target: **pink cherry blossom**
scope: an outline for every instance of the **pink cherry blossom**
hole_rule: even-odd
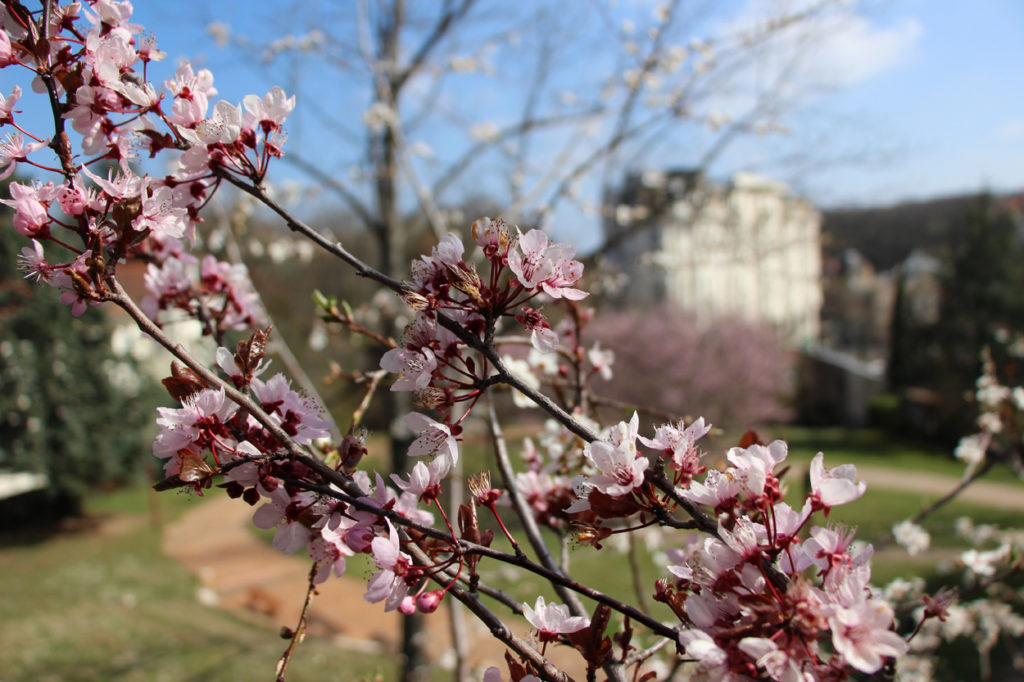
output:
[[[286,97],[284,90],[279,87],[273,87],[262,99],[255,95],[248,95],[243,98],[243,104],[246,110],[255,120],[257,125],[264,125],[268,130],[281,127],[289,113],[295,108],[295,97]]]
[[[5,30],[0,29],[0,69],[16,62],[16,60],[13,55],[9,36]],[[0,124],[4,123],[0,120]]]
[[[635,412],[629,423],[621,422],[611,430],[608,440],[591,442],[584,447],[584,454],[600,472],[587,479],[591,486],[608,495],[613,496],[625,495],[643,484],[645,472],[649,465],[649,459],[638,456],[635,443],[637,436],[638,416]]]
[[[393,348],[383,355],[378,365],[383,369],[401,376],[392,384],[391,391],[412,391],[426,388],[430,383],[433,373],[437,368],[437,362],[433,353],[427,349],[422,349]]]
[[[826,509],[856,500],[864,494],[867,485],[863,482],[856,482],[857,471],[855,465],[849,464],[842,465],[830,470],[825,470],[823,463],[823,453],[818,453],[813,459],[810,466],[811,498],[815,503]]]
[[[145,62],[152,61],[162,61],[166,56],[165,52],[157,48],[156,38],[151,34],[146,34],[137,38],[137,51],[139,59]]]
[[[170,237],[179,238],[184,236],[188,225],[187,214],[184,208],[179,207],[174,204],[172,190],[166,186],[154,186],[150,181],[149,192],[142,190],[141,212],[132,222],[133,229],[140,231],[148,229],[156,232],[160,232]]]
[[[727,658],[726,652],[720,648],[706,632],[698,629],[689,628],[680,631],[679,640],[689,657],[696,659],[700,663],[699,667],[703,672],[710,668],[715,668],[725,665]]]
[[[772,680],[777,680],[781,682],[803,682],[807,679],[801,671],[799,662],[782,649],[772,640],[765,638],[748,637],[741,640],[738,645],[739,650],[754,660],[757,667],[763,669]]]
[[[504,220],[485,217],[477,220],[473,223],[471,230],[474,239],[484,252],[485,257],[500,260],[507,257],[512,240]]]
[[[589,294],[581,290],[571,287],[582,277],[584,267],[582,263],[573,259],[575,248],[567,244],[555,244],[548,248],[545,255],[551,261],[551,274],[540,283],[542,290],[554,299],[563,298],[567,300],[577,301],[586,298]]]
[[[408,476],[408,482],[396,474],[391,474],[391,479],[402,491],[410,493],[418,499],[429,502],[436,498],[440,491],[440,483],[450,470],[450,464],[447,457],[437,457],[426,466],[420,461],[414,465]]]
[[[746,517],[742,517],[735,522],[734,526],[731,530],[719,525],[719,535],[722,541],[745,560],[748,561],[759,557],[762,544],[767,538],[767,532],[764,525],[751,521]]]
[[[18,267],[25,273],[24,277],[34,279],[37,281],[49,281],[52,273],[52,266],[46,262],[42,245],[37,241],[33,239],[31,246],[26,246],[21,249],[21,253],[18,257]]]
[[[258,378],[253,379],[251,385],[252,391],[257,400],[291,437],[298,443],[307,445],[318,439],[329,436],[330,423],[319,416],[323,411],[320,405],[312,398],[302,395],[291,389],[289,383],[283,374],[278,374],[265,382]]]
[[[438,263],[449,265],[457,265],[461,262],[464,251],[464,246],[459,236],[453,232],[448,232],[442,237],[433,251],[433,257]]]
[[[13,218],[13,226],[22,234],[31,238],[46,236],[50,219],[44,202],[48,202],[53,190],[53,186],[34,186],[13,182],[9,184],[10,200],[0,200],[4,204],[15,209],[15,214]]]
[[[440,605],[444,595],[443,590],[432,590],[421,593],[416,599],[416,606],[419,611],[423,613],[432,613],[436,611]]]
[[[725,505],[737,498],[742,490],[738,481],[733,476],[728,476],[717,470],[710,470],[704,482],[694,481],[689,488],[681,492],[682,496],[694,502],[714,508]]]
[[[908,649],[907,643],[897,634],[890,629],[893,623],[893,610],[888,604],[880,600],[867,600],[851,608],[838,610],[829,620],[832,633],[832,640],[836,650],[853,668],[865,673],[875,673],[882,667],[885,657],[902,656]]]
[[[589,626],[590,622],[588,618],[580,616],[571,616],[568,605],[558,604],[546,604],[543,596],[538,596],[533,608],[526,604],[522,604],[524,615],[528,622],[537,629],[541,642],[557,641],[560,635],[576,632]]]
[[[242,111],[240,106],[221,100],[216,103],[211,117],[201,122],[196,129],[200,141],[204,144],[230,144],[237,140],[241,132],[241,123]]]
[[[217,90],[213,86],[214,77],[210,70],[204,68],[194,72],[189,60],[182,60],[179,64],[174,77],[165,81],[164,85],[176,98],[184,100],[191,100],[198,96],[207,99],[217,94]]]
[[[315,539],[309,544],[308,553],[311,559],[318,562],[318,569],[313,582],[317,584],[324,582],[332,573],[337,577],[341,577],[345,573],[346,563],[345,558],[354,554],[353,550],[344,542],[344,533],[334,529],[325,527],[320,530],[320,537]]]
[[[189,98],[176,98],[171,106],[171,113],[168,117],[169,122],[190,130],[198,126],[206,117],[208,109],[208,100],[205,94],[199,92],[189,93]],[[193,167],[189,163],[186,167]]]
[[[131,3],[127,0],[97,0],[86,7],[85,17],[95,25],[105,24],[109,26],[118,26],[127,22],[131,16],[133,9]]]
[[[824,571],[834,566],[851,563],[851,558],[847,551],[855,536],[855,530],[841,527],[825,528],[816,526],[810,530],[810,538],[804,542],[803,551],[813,562],[817,566]]]
[[[119,108],[117,94],[107,88],[99,86],[82,85],[75,92],[75,106],[63,116],[70,120],[74,130],[82,135],[82,150],[88,154],[100,154],[106,151],[107,137],[103,125],[106,119],[100,112]]]
[[[403,417],[403,421],[410,429],[421,435],[409,446],[408,455],[413,456],[439,455],[447,459],[450,465],[454,465],[458,458],[458,448],[457,441],[448,426],[419,413],[411,413]]]
[[[11,94],[6,96],[0,93],[0,126],[11,123],[13,123],[14,106],[20,98],[22,93],[20,86],[16,85],[12,89]],[[0,31],[4,33],[6,38],[6,33],[1,30]],[[9,51],[9,43],[8,45],[8,53]]]
[[[796,535],[810,516],[812,512],[812,505],[808,500],[799,512],[784,502],[777,503],[773,508],[773,531],[777,539],[777,544],[781,544],[780,539],[790,538]]]
[[[60,186],[57,191],[56,196],[62,211],[69,216],[80,216],[88,209],[101,213],[106,203],[100,199],[96,191],[90,188],[86,188],[81,175],[76,175],[71,183]]]
[[[612,376],[612,368],[615,358],[614,350],[606,349],[601,349],[600,342],[596,342],[587,352],[587,357],[595,371],[597,371],[600,377],[606,381],[611,380]]]
[[[48,141],[26,143],[21,133],[15,133],[7,136],[7,138],[0,142],[0,180],[7,178],[15,171],[17,161],[24,161],[29,154],[47,146]]]
[[[172,456],[181,446],[181,442],[195,443],[203,439],[204,431],[211,429],[219,432],[221,428],[237,411],[237,405],[227,398],[223,389],[218,390],[206,389],[189,398],[180,408],[157,407],[160,416],[155,422],[161,427],[163,439],[158,436],[157,443],[163,444],[169,442],[170,447],[154,447],[154,454],[162,458]],[[173,439],[168,433],[174,433]]]
[[[210,298],[205,302],[209,309],[220,311],[219,325],[224,329],[246,329],[263,321],[264,313],[259,296],[254,289],[244,264],[234,264],[218,260],[210,254],[203,258],[200,267],[200,275],[203,293]]]
[[[290,497],[283,487],[278,487],[272,492],[270,501],[255,511],[252,522],[259,528],[267,530],[276,528],[273,543],[274,547],[285,553],[292,553],[306,546],[314,536],[314,531],[300,522],[298,518],[301,511],[311,506],[316,500],[316,495],[310,492],[302,491]]]
[[[654,438],[648,439],[639,435],[639,440],[646,446],[653,449],[662,451],[669,456],[672,468],[684,475],[681,485],[686,485],[694,476],[703,472],[706,468],[700,464],[701,455],[696,446],[696,442],[710,431],[711,425],[701,417],[685,428],[682,421],[675,425],[667,424],[657,427]]]
[[[167,257],[161,266],[152,263],[148,265],[143,279],[149,296],[143,300],[142,307],[149,317],[155,321],[160,311],[170,303],[184,296],[190,299],[193,284],[187,270],[187,262],[175,257]]]
[[[412,564],[410,557],[400,550],[399,536],[391,521],[386,521],[389,532],[388,538],[375,537],[371,544],[371,552],[378,570],[370,579],[364,599],[372,603],[384,601],[386,611],[396,610],[407,595],[408,589],[404,576],[407,575]]]
[[[520,234],[516,244],[516,248],[509,251],[508,258],[509,267],[524,287],[530,289],[535,288],[543,281],[552,276],[554,269],[553,263],[546,256],[548,245],[548,236],[540,230],[532,229],[525,235]]]
[[[531,330],[531,335],[530,339],[532,347],[541,353],[552,353],[557,350],[559,343],[558,335],[551,328],[542,328],[538,327]]]
[[[145,181],[134,173],[123,171],[117,172],[113,169],[109,169],[107,178],[103,178],[94,174],[85,167],[81,171],[98,186],[106,198],[115,202],[139,197]]]

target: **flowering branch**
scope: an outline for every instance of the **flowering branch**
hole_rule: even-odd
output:
[[[559,682],[570,679],[544,658],[549,643],[569,644],[581,653],[591,680],[602,666],[611,680],[625,680],[624,664],[639,666],[657,647],[633,655],[633,625],[638,623],[685,655],[704,678],[837,679],[854,670],[875,674],[908,648],[894,630],[893,610],[870,589],[868,553],[850,549],[854,533],[811,519],[864,494],[852,467],[825,468],[820,454],[811,465],[811,491],[798,511],[783,501],[777,469],[787,456],[785,443],[745,443],[727,452],[728,468],[709,472],[697,443],[711,428],[702,420],[661,424],[650,437],[641,434],[638,415],[605,428],[591,420],[590,378],[610,371],[610,359],[597,346],[586,352],[580,340],[589,313],[581,309],[583,265],[570,244],[554,243],[539,229],[523,231],[499,219],[481,218],[471,228],[481,260],[474,263],[457,234],[448,233],[404,275],[396,273],[397,173],[404,136],[397,118],[376,129],[371,139],[381,220],[369,222],[387,255],[379,270],[293,215],[269,195],[263,183],[271,162],[284,154],[284,122],[296,102],[280,89],[211,106],[213,75],[182,63],[159,95],[145,69],[164,55],[132,22],[129,2],[90,0],[78,6],[44,2],[41,14],[7,8],[16,15],[0,35],[0,67],[26,67],[39,74],[51,100],[60,183],[10,184],[15,229],[33,240],[21,257],[30,276],[59,290],[74,315],[102,301],[116,305],[178,360],[164,384],[181,407],[160,408],[154,449],[167,475],[157,488],[183,488],[202,494],[216,479],[227,493],[256,507],[253,524],[274,531],[274,545],[286,553],[304,549],[312,559],[306,608],[320,582],[345,573],[346,557],[368,553],[374,565],[364,599],[405,614],[434,612],[449,593],[510,648],[510,672],[517,682],[528,674]],[[405,331],[364,329],[327,301],[325,313],[385,346],[379,371],[360,375],[368,384],[347,435],[332,434],[319,402],[294,390],[282,375],[262,379],[267,340],[258,300],[243,266],[191,253],[200,213],[224,185],[233,185],[273,211],[295,234],[310,240],[361,276],[397,294],[413,311]],[[609,537],[653,528],[699,530],[667,550],[669,578],[654,583],[654,597],[674,615],[668,623],[573,578],[546,547],[541,527],[598,549]],[[359,424],[386,371],[398,375],[390,390],[410,392],[427,412],[406,414],[401,421],[416,434],[407,451],[416,463],[407,472],[385,475],[360,468],[367,449]],[[398,4],[379,26],[379,50],[363,47],[375,78],[375,103],[394,117],[400,91],[474,3],[448,5],[417,51],[399,51],[403,14]],[[674,5],[660,14],[606,146],[584,154],[555,187],[554,202],[589,165],[610,157],[660,119],[634,120],[646,78],[656,73]],[[460,485],[458,463],[468,417],[485,408],[503,491],[473,481],[471,504],[445,503],[445,491]],[[554,419],[538,449],[526,441],[517,473],[490,393],[500,383],[512,389],[514,402],[537,405]],[[552,584],[563,604],[518,604],[479,581],[478,563],[492,560],[537,575]],[[234,352],[219,347],[215,366],[206,366],[160,327],[161,314],[171,310],[200,322],[214,340],[258,327]],[[529,339],[533,352],[550,357],[560,351],[570,360],[554,401],[542,392],[530,364],[498,353],[511,326]],[[140,305],[127,295],[116,275],[119,263],[133,257],[147,262],[147,297]],[[518,637],[479,598],[488,594],[528,620],[539,648]],[[151,156],[174,155],[166,177],[139,176],[131,163],[134,138]],[[537,560],[526,555],[504,525],[494,501],[507,492]],[[491,548],[494,532],[481,527],[476,510],[489,509],[514,545],[514,555]],[[24,144],[20,129],[2,162],[12,170],[27,157],[42,147]],[[407,171],[435,228],[442,221],[411,165]],[[282,679],[305,625],[305,607],[278,670]],[[20,87],[0,102],[0,125],[12,124]],[[89,169],[105,158],[118,166],[103,179]],[[81,155],[72,152],[64,121],[81,137]],[[547,317],[564,303],[571,318],[568,326]],[[606,633],[613,616],[622,622],[614,644]],[[634,574],[637,603],[643,606],[643,586]],[[580,597],[598,604],[590,619]]]

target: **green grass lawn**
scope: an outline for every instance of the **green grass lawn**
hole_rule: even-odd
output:
[[[0,606],[0,677],[6,682],[25,681],[124,680],[273,680],[276,663],[287,643],[270,630],[215,608],[204,607],[196,601],[197,582],[182,566],[160,554],[158,529],[150,523],[146,490],[132,489],[91,499],[89,509],[92,515],[118,513],[117,526],[99,532],[89,527],[48,536],[26,533],[0,535],[0,574],[3,584]],[[289,680],[321,680],[394,679],[393,660],[363,655],[353,655],[324,640],[310,637],[302,644],[290,667]],[[159,497],[164,518],[171,519],[188,504],[202,503],[184,496],[165,494]]]
[[[964,474],[965,465],[953,457],[952,452],[933,445],[895,437],[880,430],[867,428],[859,429],[836,427],[817,428],[785,425],[780,425],[766,429],[760,434],[764,440],[781,439],[787,441],[791,460],[797,462],[809,462],[817,452],[824,452],[826,466],[835,466],[845,463],[933,473],[959,478]],[[1024,483],[1006,466],[999,465],[988,474],[989,480],[1011,483],[1024,487]]]

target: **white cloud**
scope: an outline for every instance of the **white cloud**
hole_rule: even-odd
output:
[[[773,117],[783,117],[808,95],[822,90],[851,87],[891,69],[910,58],[923,31],[922,23],[910,17],[891,25],[881,25],[842,1],[822,8],[820,0],[748,0],[741,10],[713,27],[717,45],[742,44],[747,56],[729,70],[697,108],[703,114],[724,114],[734,118],[747,116],[753,107],[769,105]]]
[[[1019,119],[1007,121],[997,127],[995,131],[996,136],[1002,138],[1014,138],[1024,136],[1024,120]]]
[[[766,64],[789,70],[788,79],[795,89],[802,90],[811,87],[847,87],[869,79],[907,60],[923,32],[923,26],[918,20],[908,17],[890,26],[878,25],[843,2],[830,7],[815,9],[819,3],[808,0],[749,0],[740,12],[719,27],[723,34],[751,34],[761,38],[757,51],[760,56],[756,68],[763,70]],[[786,21],[806,11],[811,15],[792,21]]]
[[[869,79],[892,68],[908,59],[924,29],[917,19],[907,18],[898,24],[890,27],[874,26],[864,17],[845,10],[837,15],[825,18],[820,23],[822,32],[809,57],[805,73],[809,80],[837,86],[850,86]]]

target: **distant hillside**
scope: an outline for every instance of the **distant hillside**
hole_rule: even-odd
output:
[[[909,202],[887,207],[838,209],[823,212],[823,241],[827,250],[836,254],[847,248],[854,248],[867,258],[878,271],[884,271],[900,263],[914,248],[923,248],[934,253],[950,243],[950,239],[964,223],[964,218],[978,198],[977,193],[917,202]]]

